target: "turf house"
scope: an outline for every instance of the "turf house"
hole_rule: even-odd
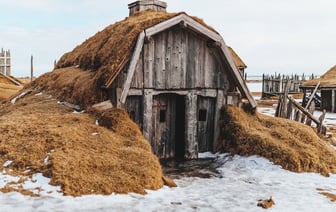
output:
[[[126,109],[133,120],[138,124],[146,139],[150,141],[154,153],[161,158],[175,158],[190,159],[197,158],[199,152],[212,151],[214,142],[218,136],[219,129],[218,120],[221,107],[226,104],[230,104],[240,106],[244,100],[253,108],[257,106],[243,79],[244,70],[246,66],[234,51],[226,45],[221,35],[198,18],[190,16],[183,12],[179,13],[166,13],[166,2],[154,0],[144,0],[129,4],[129,17],[110,26],[90,38],[70,52],[64,55],[56,65],[57,69],[73,67],[83,70],[90,70],[87,75],[95,80],[93,88],[100,90],[100,95],[96,95],[93,103],[110,100],[114,107],[121,107]],[[85,86],[90,86],[89,79]],[[77,99],[83,98],[79,94]]]

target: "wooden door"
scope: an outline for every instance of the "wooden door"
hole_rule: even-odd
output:
[[[175,154],[175,129],[176,107],[176,99],[174,95],[168,94],[161,94],[153,97],[153,114],[152,118],[153,128],[153,137],[151,140],[152,146],[154,153],[160,158],[173,158]]]
[[[174,158],[183,159],[185,151],[185,97],[174,94],[161,94],[153,97],[153,110],[152,123],[153,135],[151,139],[151,143],[153,151],[159,158]]]
[[[215,98],[206,97],[198,96],[198,100],[197,101],[198,105],[197,118],[197,128],[198,148],[198,152],[202,152],[213,151],[214,129],[215,108],[216,100]]]

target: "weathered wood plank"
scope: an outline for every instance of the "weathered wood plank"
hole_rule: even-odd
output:
[[[314,113],[315,109],[315,103],[313,100],[310,104],[309,109],[308,107],[308,111],[312,114]],[[311,126],[312,119],[311,121],[311,119],[307,117],[307,119],[305,123],[306,125]]]
[[[332,89],[331,92],[332,92],[331,103],[331,111],[333,114],[336,110],[335,104],[336,98],[336,93],[335,95],[336,90]]]
[[[147,40],[147,42],[144,46],[144,88],[153,88],[153,73],[154,55],[155,49],[154,44],[154,40],[155,39],[151,38]]]
[[[184,14],[182,14],[168,20],[158,24],[154,26],[147,29],[146,30],[146,34],[150,36],[167,29],[180,23],[180,22],[184,22],[184,25],[192,30],[200,33],[203,34],[216,41],[220,41],[221,37],[216,33],[210,30],[204,26],[194,20],[188,16]]]
[[[221,49],[226,58],[231,70],[237,81],[237,85],[243,96],[245,96],[248,100],[252,108],[255,108],[257,105],[252,95],[249,91],[246,84],[241,75],[235,64],[231,55],[223,39],[221,39]]]
[[[307,116],[318,125],[319,123],[320,125],[320,121],[316,118],[310,113],[309,112],[307,109],[303,108],[300,104],[296,102],[294,98],[290,96],[287,96],[288,99],[303,113]]]
[[[185,158],[188,159],[194,159],[198,158],[197,135],[197,122],[196,118],[197,110],[197,96],[193,92],[189,92],[186,96],[186,123],[188,123],[186,127],[186,141]]]
[[[283,107],[282,105],[281,110],[280,112],[281,116],[280,117],[286,118],[287,116],[287,98],[286,98],[288,95],[291,84],[291,80],[288,80],[286,83],[284,90],[284,95],[283,93],[284,98],[282,99],[285,100],[281,103],[283,103]]]
[[[327,127],[323,126],[323,121],[325,117],[326,113],[326,110],[324,109],[320,117],[319,118],[320,125],[319,123],[317,129],[318,134],[320,134],[325,135],[326,133],[326,128]]]
[[[143,33],[142,31],[138,37],[137,43],[134,51],[132,57],[127,73],[127,78],[119,101],[120,101],[121,104],[124,104],[126,100],[128,92],[130,88],[132,80],[135,70],[136,65],[138,60],[139,60],[140,54],[143,46],[145,35],[144,31]]]
[[[310,105],[312,102],[318,89],[320,85],[320,80],[317,85],[315,87],[307,103],[305,107],[307,110],[310,106]]]

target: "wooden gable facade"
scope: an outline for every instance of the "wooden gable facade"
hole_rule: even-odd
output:
[[[218,135],[218,122],[220,109],[224,104],[240,105],[242,98],[246,98],[252,107],[256,105],[223,39],[220,35],[204,26],[185,14],[181,14],[163,22],[146,29],[139,34],[137,42],[131,58],[127,64],[114,80],[108,86],[108,95],[113,104],[126,109],[134,121],[138,123],[146,139],[150,141],[153,151],[159,158],[173,158],[190,159],[197,158],[199,152],[213,151],[213,144]]]

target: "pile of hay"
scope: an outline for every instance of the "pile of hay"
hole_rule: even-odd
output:
[[[103,115],[96,113],[83,113],[77,114],[67,107],[56,102],[58,101],[45,94],[40,95],[29,94],[14,104],[8,103],[4,109],[0,110],[0,165],[9,160],[13,161],[9,166],[4,168],[8,174],[18,176],[31,175],[35,173],[41,173],[45,176],[50,177],[52,185],[60,185],[64,194],[76,196],[87,194],[105,194],[134,192],[144,194],[146,189],[158,189],[163,186],[162,171],[157,157],[152,154],[150,145],[143,137],[137,125],[131,121],[125,111],[118,109],[112,109]],[[96,118],[107,127],[96,125]],[[0,191],[11,191],[9,184]]]
[[[149,11],[144,11],[135,14],[107,27],[82,43],[70,52],[63,55],[58,62],[54,71],[46,74],[33,82],[32,89],[47,90],[53,93],[53,96],[64,99],[70,102],[84,106],[100,102],[105,99],[101,88],[109,81],[110,77],[121,71],[130,59],[139,34],[145,29],[169,19],[182,13],[172,13]],[[211,27],[207,26],[200,18],[191,17],[196,21],[214,31]],[[61,80],[58,78],[68,76],[69,80]],[[59,81],[52,84],[53,80]]]
[[[258,155],[267,158],[276,164],[281,166],[286,169],[297,172],[315,172],[327,175],[330,173],[336,173],[336,151],[328,144],[320,139],[316,134],[313,129],[300,123],[280,118],[275,118],[260,114],[251,115],[239,108],[231,106],[226,106],[221,109],[220,126],[220,140],[216,142],[215,147],[217,151],[248,156],[249,155]]]
[[[0,75],[0,101],[6,100],[7,99],[11,96],[13,95],[21,89],[23,88],[23,86],[19,86],[14,84],[6,77],[2,75]]]

